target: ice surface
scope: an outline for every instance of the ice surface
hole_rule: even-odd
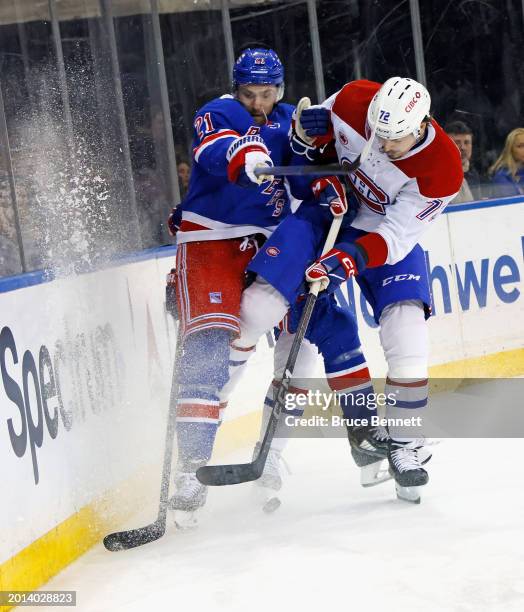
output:
[[[523,547],[524,497],[520,468],[524,446],[524,440],[446,440],[434,448],[433,458],[428,466],[431,482],[424,488],[421,506],[416,506],[396,500],[392,480],[368,490],[360,487],[358,470],[352,462],[345,439],[298,439],[291,442],[285,455],[294,473],[286,478],[282,494],[282,507],[272,515],[265,515],[256,502],[252,484],[212,489],[196,530],[182,533],[171,527],[161,540],[141,548],[117,553],[107,552],[100,544],[46,585],[46,589],[76,589],[78,611],[146,611],[169,610],[200,612],[208,611],[329,610],[447,611],[474,612],[502,610],[509,612],[524,610],[524,556]],[[152,500],[149,510],[126,527],[140,526],[154,519],[156,500]],[[250,449],[235,454],[235,459],[247,460]]]

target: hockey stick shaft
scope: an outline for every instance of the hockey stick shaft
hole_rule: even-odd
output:
[[[295,335],[286,364],[283,377],[277,388],[277,392],[272,412],[260,447],[259,454],[256,461],[263,457],[263,464],[259,466],[261,475],[272,442],[281,413],[285,405],[286,396],[293,374],[298,355],[308,328],[317,298],[320,291],[320,282],[314,282],[311,286]],[[334,247],[344,217],[340,216],[333,219],[331,226],[322,251],[323,256]]]
[[[310,321],[320,288],[320,283],[316,282],[311,285],[307,300],[298,325],[284,372],[284,376],[277,389],[277,393],[274,404],[260,448],[258,455],[253,463],[255,467],[253,479],[261,477],[280,416],[285,404],[286,395],[291,381],[296,361]],[[299,170],[287,174],[314,174],[320,171],[325,174],[340,175],[347,177],[346,183],[349,182],[348,174],[356,172],[360,166],[362,161],[366,160],[371,150],[375,137],[378,118],[371,130],[370,136],[360,154],[351,163],[348,159],[343,160],[341,165],[313,166],[290,166],[287,170]],[[322,251],[322,257],[334,247],[342,223],[343,216],[337,216],[333,220]],[[278,170],[274,167],[265,173],[272,174],[271,170]],[[285,171],[286,167],[279,167],[278,171]],[[258,174],[264,174],[263,170]],[[256,174],[258,169],[254,169]]]
[[[287,166],[259,167],[254,169],[254,174],[257,176],[261,175],[284,176],[319,175],[329,176],[338,175],[342,176],[347,174],[348,170],[338,164],[330,164],[328,165],[294,166]]]
[[[171,389],[165,442],[163,463],[160,492],[159,509],[157,520],[165,526],[166,522],[169,492],[175,431],[176,427],[177,397],[178,399],[178,368],[180,360],[181,350],[181,321],[178,322],[177,342]]]
[[[178,371],[182,347],[181,323],[179,321],[177,334],[175,358],[174,362],[165,440],[163,463],[160,491],[159,508],[156,521],[144,527],[108,534],[103,541],[104,545],[108,551],[119,551],[139,546],[153,541],[163,536],[166,528],[169,490],[176,421],[176,411],[178,392]]]
[[[316,282],[312,284],[299,322],[286,364],[283,377],[277,389],[273,407],[258,454],[251,463],[239,464],[205,466],[197,469],[197,477],[202,484],[213,486],[220,486],[236,484],[256,480],[262,475],[271,444],[284,406],[297,358],[310,321],[320,288],[320,283]],[[333,219],[322,253],[323,255],[333,248],[342,223],[342,216]]]
[[[198,469],[196,474],[199,481],[204,485],[219,486],[242,483],[258,479],[262,474],[282,410],[285,405],[285,399],[290,383],[298,354],[309,324],[320,287],[319,283],[314,283],[311,287],[294,339],[286,365],[283,378],[277,389],[277,394],[264,436],[257,456],[251,463],[223,465],[205,466]],[[347,176],[359,168],[362,160],[366,159],[370,152],[375,137],[376,123],[372,130],[371,135],[361,153],[354,161],[344,160],[341,165],[309,166],[271,167],[255,168],[255,175],[287,176],[304,174],[339,175]],[[322,253],[322,256],[334,247],[341,225],[343,217],[335,217],[332,222]],[[345,182],[350,182],[348,177]]]

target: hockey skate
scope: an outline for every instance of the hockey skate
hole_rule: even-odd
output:
[[[351,454],[356,464],[360,469],[360,482],[363,487],[371,487],[391,479],[392,475],[386,467],[384,467],[383,461],[387,459],[389,436],[385,428],[381,427],[347,427],[347,433],[351,448]]]
[[[390,441],[388,451],[389,471],[395,480],[396,492],[398,498],[402,500],[417,504],[420,504],[420,487],[424,486],[428,482],[429,478],[427,471],[422,467],[430,459],[431,455],[424,452],[424,439],[417,439],[410,442]]]
[[[178,529],[189,529],[197,526],[197,512],[205,503],[208,491],[208,487],[200,483],[196,477],[196,472],[185,472],[179,471],[175,477],[175,492],[169,501],[169,507],[174,513],[174,522]]]
[[[277,494],[280,490],[282,486],[282,478],[280,472],[280,467],[283,460],[280,451],[270,448],[266,461],[262,475],[254,484],[257,496],[262,506],[263,511],[268,514],[272,513],[280,507],[281,501]],[[258,441],[254,451],[254,458],[258,455],[260,444]]]

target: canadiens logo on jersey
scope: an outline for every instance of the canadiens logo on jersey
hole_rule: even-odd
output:
[[[387,193],[371,180],[360,168],[350,175],[351,186],[360,202],[366,205],[369,209],[378,214],[382,215],[386,214],[385,206],[389,205],[391,202]]]
[[[338,132],[338,136],[341,143],[345,146],[347,146],[349,141],[345,133],[342,130]]]
[[[266,253],[270,256],[272,257],[276,257],[280,254],[280,250],[276,247],[275,246],[271,246],[266,249]]]

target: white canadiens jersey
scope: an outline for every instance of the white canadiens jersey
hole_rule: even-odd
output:
[[[401,158],[393,161],[380,151],[379,141],[375,139],[370,154],[357,171],[349,176],[353,190],[359,201],[360,207],[352,226],[359,229],[380,234],[387,244],[388,249],[387,264],[393,264],[401,260],[411,251],[431,222],[439,215],[458,192],[463,179],[462,167],[458,148],[435,121],[431,120],[423,141]],[[381,84],[363,80],[349,83],[323,103],[331,112],[336,151],[340,162],[355,160],[366,144],[366,120],[368,106]]]

